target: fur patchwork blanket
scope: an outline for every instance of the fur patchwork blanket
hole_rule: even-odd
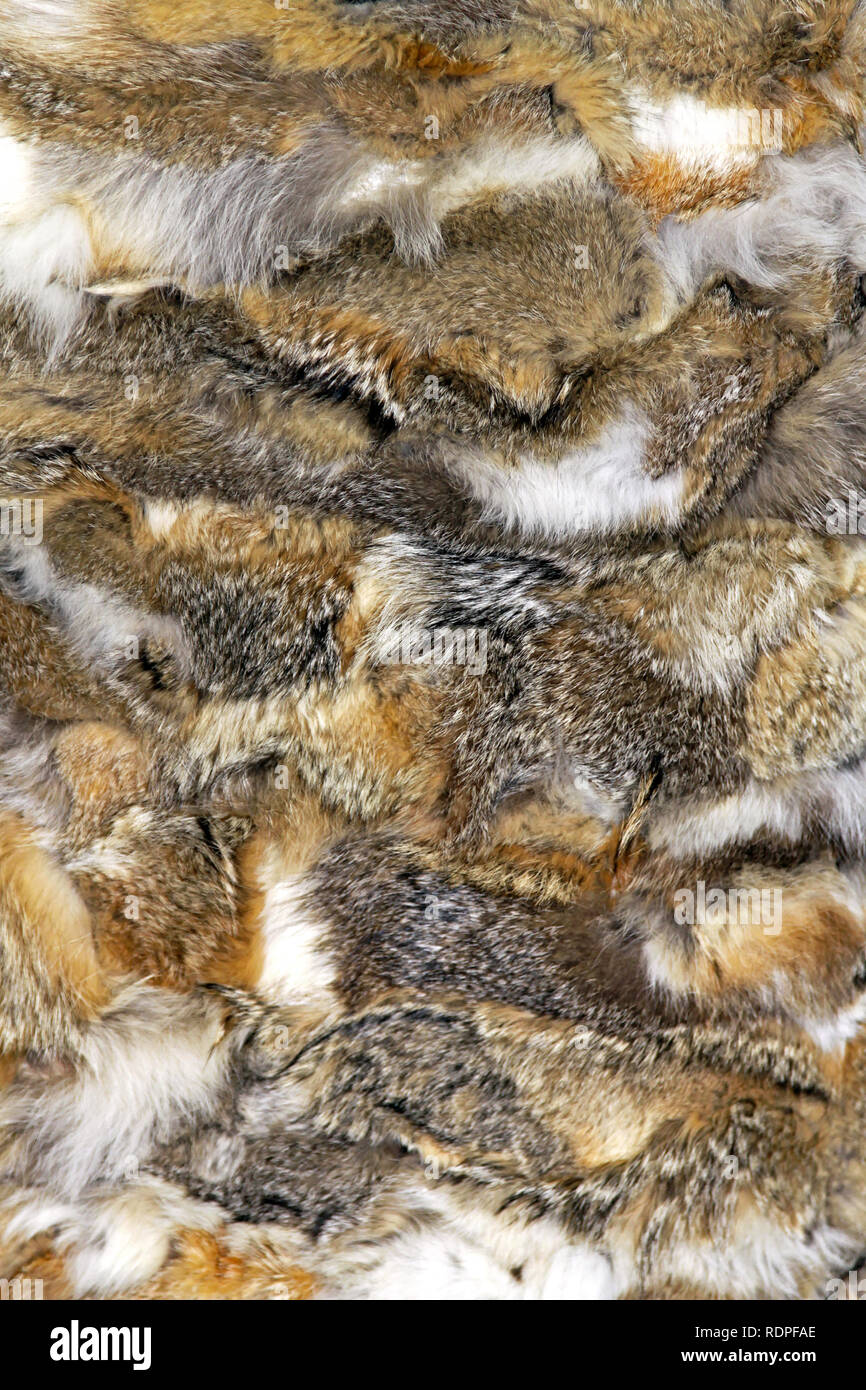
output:
[[[45,1298],[833,1298],[866,1249],[866,170],[863,154],[866,3],[851,0],[0,0],[0,1277],[41,1280]]]

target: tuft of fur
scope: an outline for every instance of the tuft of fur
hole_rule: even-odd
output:
[[[866,608],[864,6],[854,0],[445,0],[295,0],[285,8],[227,0],[11,0],[0,5],[0,1276],[40,1278],[52,1298],[824,1298],[866,1248]]]

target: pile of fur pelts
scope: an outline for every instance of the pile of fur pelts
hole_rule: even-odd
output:
[[[0,1277],[33,1280],[45,1298],[827,1299],[836,1296],[866,1252],[866,293],[866,164],[862,155],[866,4],[846,0],[1,0],[0,42]]]

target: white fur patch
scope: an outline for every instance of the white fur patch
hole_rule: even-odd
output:
[[[804,834],[808,817],[814,817],[826,834],[835,834],[852,854],[866,852],[866,762],[861,761],[851,767],[786,777],[764,782],[752,779],[741,792],[718,798],[695,798],[654,813],[646,830],[651,849],[663,848],[678,856],[705,855],[726,846],[747,843],[762,832],[796,843]]]
[[[762,130],[759,112],[757,123],[745,109],[712,107],[689,93],[679,93],[663,102],[653,101],[646,92],[636,91],[632,95],[633,106],[632,127],[638,145],[652,152],[670,155],[687,167],[698,166],[726,170],[754,162],[761,148]],[[775,128],[772,114],[769,123],[771,136]]]
[[[846,1044],[859,1034],[866,1019],[866,996],[837,1014],[820,1017],[802,1017],[797,1020],[819,1048],[826,1052],[832,1053],[844,1051]]]
[[[634,407],[626,407],[619,418],[605,426],[596,441],[548,463],[527,453],[516,468],[507,469],[479,451],[459,457],[451,467],[483,506],[485,518],[528,533],[556,538],[584,531],[608,533],[630,525],[648,526],[677,520],[685,492],[685,475],[672,472],[656,479],[645,473],[641,466],[650,425],[646,416]]]
[[[93,30],[96,17],[93,0],[10,0],[4,5],[3,23],[7,30],[18,39],[30,38],[36,43],[42,45],[49,41],[53,44],[62,44]],[[44,56],[44,47],[40,47],[40,56]]]
[[[65,1256],[65,1273],[75,1297],[90,1296],[105,1297],[131,1289],[155,1276],[171,1255],[172,1241],[177,1229],[215,1232],[223,1226],[225,1217],[218,1207],[192,1200],[178,1187],[147,1175],[127,1186],[102,1192],[97,1189],[74,1202],[59,1202],[46,1191],[22,1190],[3,1206],[5,1237],[29,1240],[39,1236],[52,1235],[57,1252]]]
[[[29,1180],[50,1185],[54,1191],[73,1198],[96,1180],[115,1182],[134,1177],[154,1141],[167,1138],[174,1122],[209,1113],[225,1076],[227,1053],[223,1040],[222,1010],[216,1000],[202,1001],[138,985],[119,997],[113,1009],[85,1033],[81,1049],[83,1059],[73,1077],[7,1090],[0,1099],[0,1134],[8,1126],[22,1135],[12,1138],[2,1166],[22,1164]]]
[[[4,132],[0,123],[0,297],[23,304],[50,347],[57,348],[83,317],[81,290],[90,275],[93,262],[91,238],[82,212],[65,199],[56,201],[40,195],[35,172],[35,155],[30,145]]]
[[[264,955],[263,969],[257,988],[270,1002],[288,1005],[311,1005],[329,1008],[335,1003],[334,986],[336,975],[333,963],[322,946],[324,927],[316,918],[308,902],[309,882],[302,874],[293,874],[273,879],[266,888],[260,928]]]
[[[335,1253],[335,1268],[329,1272],[327,1256],[322,1271],[333,1278],[339,1296],[370,1300],[502,1301],[573,1300],[613,1299],[621,1291],[608,1256],[585,1240],[565,1241],[559,1224],[543,1217],[531,1222],[489,1213],[483,1207],[457,1201],[446,1180],[415,1180],[401,1194],[405,1212],[414,1216],[411,1227],[376,1245],[344,1248]]]
[[[17,568],[16,589],[27,601],[41,605],[61,627],[68,642],[84,658],[107,670],[137,654],[136,643],[143,638],[150,638],[171,651],[184,673],[190,670],[190,655],[180,624],[175,618],[141,610],[91,584],[60,579],[54,571],[44,545],[30,545],[11,537],[0,544],[0,558],[5,566]]]
[[[824,265],[847,261],[858,271],[866,271],[866,165],[849,145],[811,147],[791,157],[776,155],[766,157],[767,185],[761,197],[750,199],[733,208],[712,208],[685,223],[668,216],[659,227],[654,252],[671,289],[671,308],[689,301],[707,278],[714,273],[733,272],[755,286],[778,290],[786,285],[795,294],[797,269],[808,273],[816,262]]]
[[[770,1297],[780,1300],[801,1298],[799,1279],[811,1279],[817,1285],[828,1270],[847,1267],[859,1253],[856,1242],[825,1224],[802,1232],[786,1231],[780,1222],[759,1215],[753,1211],[740,1220],[728,1241],[680,1241],[657,1259],[657,1274],[676,1279],[686,1279],[708,1294],[730,1295],[733,1290],[738,1298]]]
[[[158,500],[146,499],[142,505],[144,521],[155,540],[162,540],[167,537],[183,514],[183,510],[179,504],[169,500]]]

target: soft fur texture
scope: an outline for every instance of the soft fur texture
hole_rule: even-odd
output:
[[[0,5],[0,1138],[0,1276],[41,1279],[48,1298],[822,1298],[866,1253],[866,173],[862,152],[866,10],[861,0],[184,0],[1,0]]]

